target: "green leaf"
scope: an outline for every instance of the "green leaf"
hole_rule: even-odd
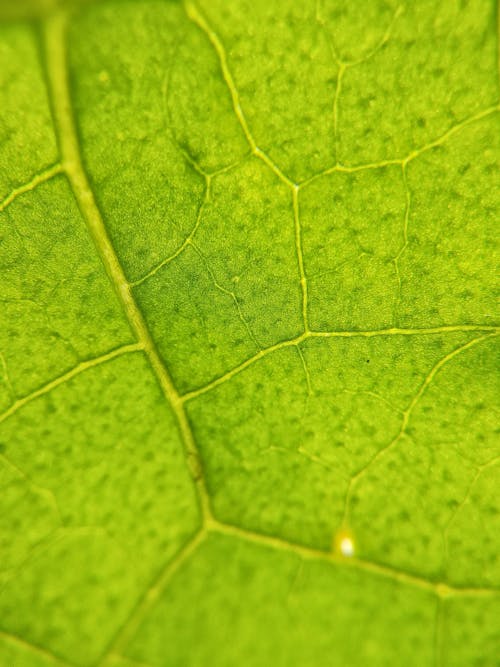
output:
[[[500,468],[497,295],[500,141],[498,42],[494,3],[309,0],[220,0],[24,1],[0,6],[0,664],[10,667],[269,667],[351,666],[356,667],[497,667],[500,653]]]

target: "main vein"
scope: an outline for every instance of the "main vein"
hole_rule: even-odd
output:
[[[82,161],[71,104],[67,66],[66,41],[67,15],[61,12],[49,17],[43,26],[44,43],[49,90],[53,107],[54,121],[59,145],[62,157],[62,164],[87,227],[110,280],[118,296],[131,328],[142,347],[158,380],[166,400],[171,406],[176,418],[184,448],[189,470],[195,485],[204,522],[211,517],[210,501],[202,471],[201,460],[183,404],[166,367],[161,358],[150,333],[143,315],[134,297],[109,236],[89,183]]]

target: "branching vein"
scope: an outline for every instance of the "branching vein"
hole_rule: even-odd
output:
[[[443,144],[451,137],[459,132],[465,127],[500,111],[500,105],[495,105],[479,112],[467,118],[450,128],[444,133],[432,141],[412,151],[403,158],[393,158],[380,161],[355,165],[345,165],[337,163],[330,167],[304,180],[300,184],[301,188],[306,186],[320,178],[327,175],[338,172],[343,173],[355,173],[355,172],[382,168],[393,165],[404,166],[431,149]]]
[[[407,167],[405,162],[402,166],[402,175],[406,198],[403,226],[403,242],[401,246],[393,260],[398,283],[398,298],[401,299],[401,280],[399,264],[400,257],[405,251],[408,245],[408,228],[411,205],[411,192],[410,192],[407,180]]]
[[[200,530],[184,545],[173,559],[169,559],[140,598],[127,619],[120,628],[105,651],[97,667],[105,667],[112,664],[114,658],[122,653],[138,630],[139,626],[158,600],[169,582],[182,565],[194,554],[206,536],[205,530]]]
[[[174,260],[190,245],[192,245],[193,240],[200,225],[203,214],[206,207],[210,200],[211,180],[210,176],[205,175],[206,183],[204,197],[198,209],[198,211],[194,226],[179,247],[170,255],[164,259],[155,266],[142,277],[130,283],[131,288],[138,286],[156,274],[165,266]]]
[[[6,209],[18,196],[33,190],[39,185],[49,180],[62,172],[62,166],[58,163],[57,163],[33,177],[30,181],[14,189],[4,200],[0,202],[0,213]]]
[[[379,330],[339,331],[308,331],[292,339],[282,341],[263,349],[245,361],[203,386],[188,392],[181,397],[181,401],[189,401],[209,391],[233,378],[233,377],[263,358],[272,353],[291,346],[296,346],[310,338],[348,338],[365,337],[410,336],[433,335],[466,332],[496,333],[498,329],[494,326],[484,325],[450,325],[446,326],[416,329],[392,328]]]
[[[75,667],[74,663],[70,663],[45,649],[23,639],[13,634],[0,630],[0,639],[7,643],[9,643],[22,649],[25,651],[44,659],[57,667]]]
[[[439,371],[454,358],[458,355],[475,346],[491,338],[500,335],[497,333],[493,333],[473,339],[455,349],[446,355],[435,364],[424,380],[419,389],[403,413],[400,429],[397,434],[386,446],[381,449],[351,478],[345,500],[344,515],[343,524],[348,525],[350,516],[350,508],[354,491],[361,480],[372,466],[396,446],[406,432],[411,417],[417,405]]]
[[[47,394],[57,387],[67,382],[76,376],[85,371],[107,362],[121,355],[142,350],[143,346],[138,343],[126,345],[93,359],[82,362],[72,369],[49,382],[42,387],[23,397],[17,400],[4,412],[0,416],[0,424],[22,408],[36,399]]]
[[[292,188],[294,184],[257,144],[251,132],[241,105],[240,97],[228,64],[226,50],[219,37],[208,23],[206,19],[192,2],[186,2],[185,7],[188,18],[204,32],[215,50],[219,60],[223,78],[230,94],[234,111],[243,132],[253,154],[259,158],[285,183]]]
[[[311,394],[310,376],[299,344],[311,338],[333,338],[391,336],[415,336],[461,332],[479,332],[484,334],[455,349],[437,362],[428,374],[402,416],[400,429],[396,437],[351,478],[345,501],[347,519],[353,490],[369,467],[396,445],[405,433],[416,406],[442,367],[455,357],[471,347],[499,334],[495,327],[483,325],[454,325],[414,329],[395,328],[360,331],[311,331],[308,322],[308,296],[299,205],[299,188],[321,176],[335,172],[352,172],[394,165],[402,166],[407,196],[403,233],[404,241],[394,260],[400,287],[398,260],[408,244],[408,221],[411,200],[406,178],[406,167],[410,161],[445,141],[466,126],[499,111],[498,105],[485,110],[455,125],[441,136],[404,157],[369,164],[349,166],[338,164],[298,184],[294,183],[256,143],[242,108],[240,97],[229,67],[226,51],[222,42],[192,2],[186,1],[186,14],[207,36],[219,59],[222,75],[230,94],[234,112],[252,152],[292,191],[296,250],[302,295],[303,334],[260,350],[255,355],[203,386],[180,396],[162,359],[131,289],[149,278],[191,246],[203,257],[193,241],[210,195],[211,175],[203,174],[206,180],[205,195],[192,230],[177,249],[134,283],[128,282],[110,238],[85,172],[73,117],[68,81],[66,45],[66,15],[62,12],[53,14],[44,22],[44,44],[51,101],[62,161],[33,177],[31,181],[13,190],[0,204],[0,213],[20,195],[31,190],[59,173],[65,173],[100,258],[119,299],[137,341],[80,364],[27,396],[16,400],[0,417],[0,424],[27,404],[85,371],[127,353],[142,351],[148,359],[165,397],[176,418],[190,473],[196,489],[203,520],[203,526],[160,571],[110,643],[98,665],[104,667],[121,654],[164,591],[169,581],[197,550],[210,531],[227,535],[297,555],[302,559],[319,559],[420,588],[439,597],[436,624],[436,652],[440,652],[443,599],[452,596],[499,595],[500,590],[491,588],[455,587],[444,583],[431,581],[411,573],[356,557],[350,558],[223,523],[214,519],[200,457],[185,410],[185,403],[228,381],[266,356],[289,347],[297,347]],[[62,667],[73,667],[58,657],[1,630],[0,639],[16,643]],[[337,161],[338,105],[343,75],[347,66],[357,64],[340,62],[333,108],[335,155]],[[218,284],[207,263],[208,270],[218,289],[233,297],[243,323],[247,326],[235,295]],[[369,57],[386,42],[401,8],[398,8],[389,29]],[[467,492],[465,503],[480,473],[478,472]]]
[[[141,311],[138,306],[107,232],[105,225],[93,195],[83,166],[72,112],[68,81],[66,45],[66,26],[67,16],[61,12],[50,17],[44,25],[44,44],[46,53],[47,73],[58,140],[63,159],[63,165],[91,237],[124,310],[130,326],[147,357],[156,376],[167,401],[171,406],[177,421],[190,473],[196,488],[202,516],[204,520],[211,515],[210,502],[202,470],[201,460],[183,404],[174,386],[169,373],[158,352]]]

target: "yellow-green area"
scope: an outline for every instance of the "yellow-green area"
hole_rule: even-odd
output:
[[[493,1],[327,0],[23,0],[0,3],[0,666],[19,667],[500,667],[500,471],[498,325],[500,185],[500,75],[497,8]]]

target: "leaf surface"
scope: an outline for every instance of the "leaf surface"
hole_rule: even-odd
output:
[[[25,1],[0,9],[0,664],[19,667],[324,666],[497,667],[500,653],[500,449],[498,429],[498,245],[500,142],[498,39],[494,3],[367,2],[262,0],[161,2],[157,0],[45,3]]]

